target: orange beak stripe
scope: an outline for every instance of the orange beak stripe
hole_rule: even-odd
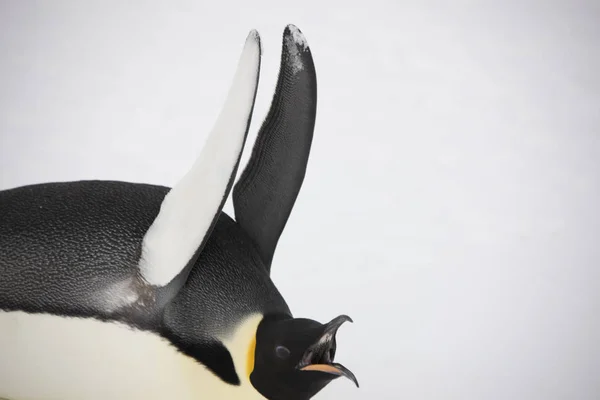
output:
[[[312,364],[301,368],[301,370],[306,371],[317,371],[329,373],[337,375],[342,375],[342,372],[337,368],[331,365],[325,364]]]

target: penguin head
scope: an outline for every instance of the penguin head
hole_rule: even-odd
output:
[[[336,350],[336,333],[340,326],[347,321],[352,322],[351,318],[342,314],[325,324],[310,319],[300,318],[265,318],[257,328],[254,367],[250,377],[250,381],[257,391],[270,400],[309,400],[333,380],[342,376],[352,380],[358,388],[357,380],[353,373],[341,364],[334,361]]]

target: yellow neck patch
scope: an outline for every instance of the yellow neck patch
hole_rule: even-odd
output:
[[[257,338],[253,337],[248,347],[247,360],[247,375],[249,378],[254,368],[255,359],[256,339]]]

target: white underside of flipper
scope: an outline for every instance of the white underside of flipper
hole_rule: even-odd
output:
[[[139,266],[142,277],[150,284],[156,286],[165,286],[182,271],[210,232],[211,224],[220,212],[224,200],[228,194],[228,185],[235,172],[244,144],[252,112],[257,89],[261,58],[260,37],[256,31],[252,31],[246,41],[227,99],[198,159],[187,173],[172,189],[165,197],[158,215],[143,239],[142,254]]]
[[[240,387],[226,384],[195,360],[179,352],[167,341],[152,333],[133,329],[123,324],[99,321],[92,319],[61,317],[55,315],[0,311],[0,399],[17,400],[142,400],[216,400],[220,399],[237,400],[265,400],[250,384],[246,371],[248,342],[254,334],[260,318],[256,316],[247,320],[230,337],[226,344],[232,355],[241,383]]]

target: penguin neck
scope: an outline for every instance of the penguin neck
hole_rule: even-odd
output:
[[[219,337],[224,346],[228,349],[232,358],[235,370],[240,380],[242,386],[246,384],[251,385],[249,376],[254,368],[254,357],[256,345],[256,335],[258,327],[263,318],[262,314],[253,314],[243,320],[230,334]]]
[[[256,336],[258,328],[265,316],[261,313],[253,313],[238,317],[238,321],[232,321],[226,326],[222,325],[219,329],[214,326],[204,332],[199,332],[202,325],[199,321],[190,324],[189,318],[186,324],[179,314],[175,319],[173,314],[168,314],[164,321],[164,328],[161,335],[180,351],[208,369],[227,385],[243,387],[253,387],[250,381],[250,375],[254,367],[254,357],[256,345]]]

